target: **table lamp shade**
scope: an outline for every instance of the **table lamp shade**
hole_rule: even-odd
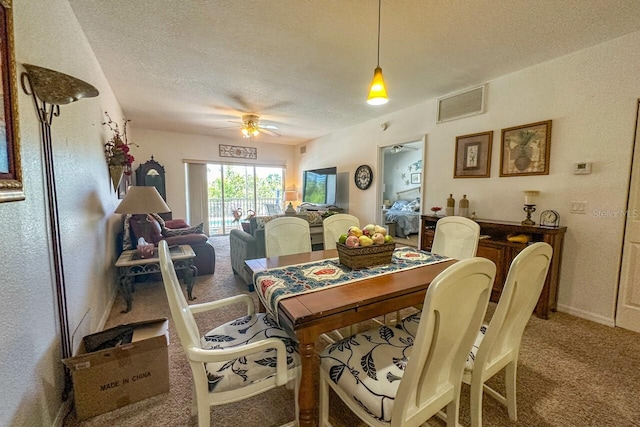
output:
[[[290,202],[295,201],[297,201],[297,191],[293,190],[286,190],[284,194],[284,201]]]
[[[159,213],[170,212],[171,210],[162,198],[155,187],[151,186],[130,186],[125,197],[115,211],[115,213],[124,214],[140,214]]]

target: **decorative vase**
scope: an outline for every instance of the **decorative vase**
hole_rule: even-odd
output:
[[[124,166],[110,165],[109,167],[109,171],[114,190],[116,192],[119,185],[123,175],[124,171]]]
[[[452,216],[454,215],[455,205],[455,199],[454,199],[452,194],[451,193],[447,199],[445,213],[446,216]]]
[[[469,201],[466,197],[466,195],[463,195],[463,200],[462,198],[459,202],[459,210],[458,215],[462,217],[468,217],[469,211]]]

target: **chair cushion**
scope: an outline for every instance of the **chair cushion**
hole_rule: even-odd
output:
[[[465,371],[472,371],[473,369],[478,349],[484,338],[489,324],[483,324],[480,329],[476,337],[475,341],[468,357],[465,364]]]
[[[475,341],[465,364],[465,371],[472,371],[478,349],[486,333],[489,324],[483,324],[478,333]],[[414,337],[416,336],[420,319],[421,313],[419,312],[405,317],[397,327]]]
[[[389,423],[397,391],[413,346],[414,337],[402,330],[384,326],[377,329],[373,329],[344,339],[326,347],[320,354],[321,369],[328,374],[332,382],[342,389],[361,407],[374,418]]]
[[[287,363],[289,370],[300,364],[297,349],[297,344],[277,323],[270,315],[263,313],[256,313],[232,321],[217,327],[204,335],[201,340],[202,349],[226,349],[241,346],[275,337],[282,339],[287,349]],[[274,348],[243,357],[223,362],[207,363],[206,368],[210,392],[221,392],[237,389],[276,375],[276,353]]]

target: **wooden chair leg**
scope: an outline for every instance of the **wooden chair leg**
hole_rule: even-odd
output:
[[[517,360],[514,360],[506,366],[505,373],[506,399],[509,418],[514,421],[518,420],[517,419],[517,412],[516,389],[516,382]]]
[[[478,381],[474,382],[472,380],[470,387],[470,409],[471,427],[482,427],[482,413],[483,391],[484,387],[482,382]]]

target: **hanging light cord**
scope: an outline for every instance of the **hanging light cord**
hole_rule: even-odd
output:
[[[377,67],[379,67],[380,47],[380,38],[381,18],[381,0],[379,0],[379,10],[378,29],[377,48]]]

